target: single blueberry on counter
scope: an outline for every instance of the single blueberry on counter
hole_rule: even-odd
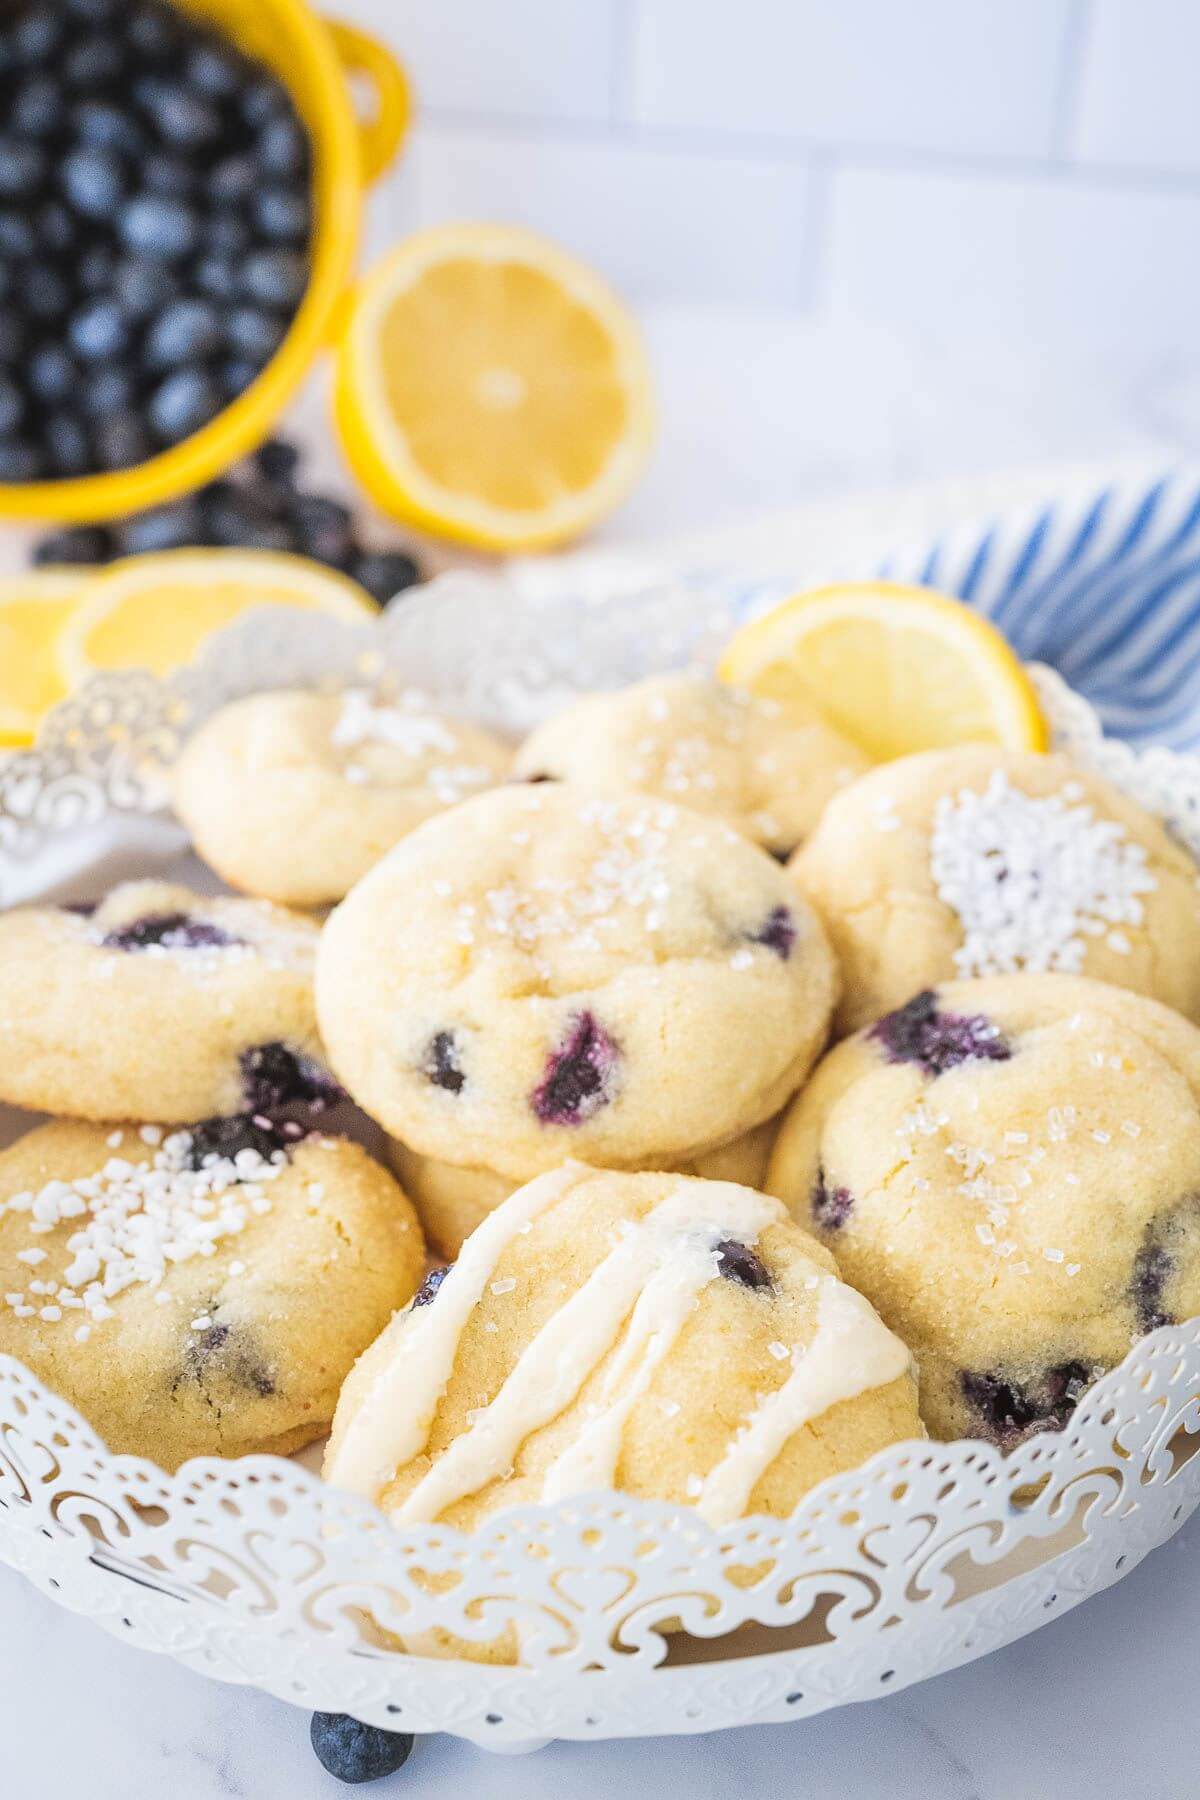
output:
[[[337,1779],[347,1784],[361,1784],[380,1779],[396,1772],[407,1762],[415,1743],[411,1734],[393,1732],[359,1722],[348,1715],[317,1712],[312,1715],[310,1734],[313,1751],[324,1768]]]

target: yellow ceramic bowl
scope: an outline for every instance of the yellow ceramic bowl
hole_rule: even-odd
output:
[[[303,0],[178,0],[184,9],[205,19],[267,65],[286,83],[309,133],[313,150],[315,219],[309,287],[281,347],[247,390],[202,430],[163,453],[126,470],[72,479],[0,486],[0,519],[94,521],[125,515],[164,502],[203,484],[253,449],[267,435],[329,337],[354,265],[364,189],[384,171],[396,154],[410,118],[409,88],[400,65],[380,43],[347,25],[318,18]],[[364,78],[374,89],[374,114],[367,122],[357,118],[350,91],[350,77]]]

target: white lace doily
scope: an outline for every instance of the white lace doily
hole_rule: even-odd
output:
[[[136,1643],[228,1680],[253,1683],[285,1699],[406,1730],[449,1730],[498,1747],[552,1738],[680,1732],[794,1717],[912,1683],[1007,1642],[1107,1585],[1173,1532],[1200,1498],[1200,1321],[1156,1331],[1086,1396],[1064,1432],[1034,1437],[1007,1457],[980,1443],[899,1445],[814,1492],[790,1521],[746,1520],[715,1533],[689,1511],[608,1494],[503,1515],[469,1538],[440,1526],[398,1530],[367,1504],[328,1489],[298,1461],[194,1462],[173,1478],[141,1460],[110,1456],[82,1420],[10,1358],[0,1357],[0,1555],[60,1602]],[[560,702],[584,667],[597,687],[702,656],[729,629],[729,596],[700,582],[662,582],[649,568],[625,568],[616,594],[611,566],[596,564],[595,580],[564,592],[551,581],[447,576],[378,625],[358,628],[270,613],[245,620],[197,667],[167,684],[131,673],[102,679],[57,711],[37,748],[0,763],[0,900],[106,885],[115,869],[146,866],[181,849],[181,835],[164,810],[167,771],[186,733],[224,699],[261,687],[348,682],[385,667],[472,715],[516,732]],[[1036,676],[1058,742],[1161,814],[1200,857],[1200,761],[1104,741],[1092,710],[1045,670]],[[500,1668],[412,1657],[389,1647],[368,1621],[398,1632],[439,1629],[482,1642],[518,1624],[526,1667]]]

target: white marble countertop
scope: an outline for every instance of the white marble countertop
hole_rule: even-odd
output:
[[[1119,1793],[1123,1800],[1190,1800],[1197,1792],[1194,1748],[1181,1725],[1194,1711],[1194,1647],[1200,1643],[1200,1588],[1188,1550],[1200,1546],[1197,1522],[1111,1591],[1004,1652],[896,1697],[790,1725],[678,1740],[551,1747],[530,1758],[494,1758],[445,1738],[420,1742],[406,1770],[376,1792],[455,1797],[482,1784],[490,1799],[656,1793],[662,1800],[814,1795],[866,1800],[1090,1800]],[[754,314],[660,308],[647,321],[660,376],[664,424],[658,457],[646,483],[604,535],[612,543],[657,530],[683,531],[851,488],[1026,464],[1195,451],[1200,444],[1200,364],[1163,363],[1137,342],[1123,361],[1086,354],[1051,358],[998,345],[957,349],[929,338]],[[0,1715],[5,1739],[3,1790],[24,1800],[132,1800],[169,1791],[175,1800],[320,1796],[343,1791],[317,1767],[307,1744],[307,1716],[253,1691],[219,1687],[169,1662],[118,1644],[57,1608],[0,1566]],[[0,560],[15,560],[17,541],[10,533]]]

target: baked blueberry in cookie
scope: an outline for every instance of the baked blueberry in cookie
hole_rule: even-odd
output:
[[[836,1252],[840,1269],[915,1352],[921,1372],[921,1408],[928,1429],[936,1437],[980,1436],[1008,1448],[1035,1430],[1062,1428],[1095,1378],[1118,1365],[1140,1335],[1200,1310],[1200,1029],[1146,996],[1077,976],[1044,973],[944,983],[840,1044],[822,1062],[781,1122],[766,1185]]]
[[[244,1111],[268,1113],[296,1101],[322,1107],[338,1097],[318,1040],[312,982],[318,928],[311,920],[262,901],[206,897],[156,880],[124,883],[87,915],[55,906],[25,906],[0,915],[0,1016],[5,1020],[5,1055],[0,1061],[0,1101],[61,1116],[174,1123],[231,1116]]]
[[[821,929],[779,865],[721,820],[640,795],[598,795],[564,782],[500,786],[420,825],[363,879],[325,924],[318,953],[317,992],[321,1034],[335,1076],[359,1105],[418,1156],[518,1182],[573,1155],[605,1167],[672,1167],[736,1142],[773,1116],[803,1080],[826,1038],[838,978]]]

